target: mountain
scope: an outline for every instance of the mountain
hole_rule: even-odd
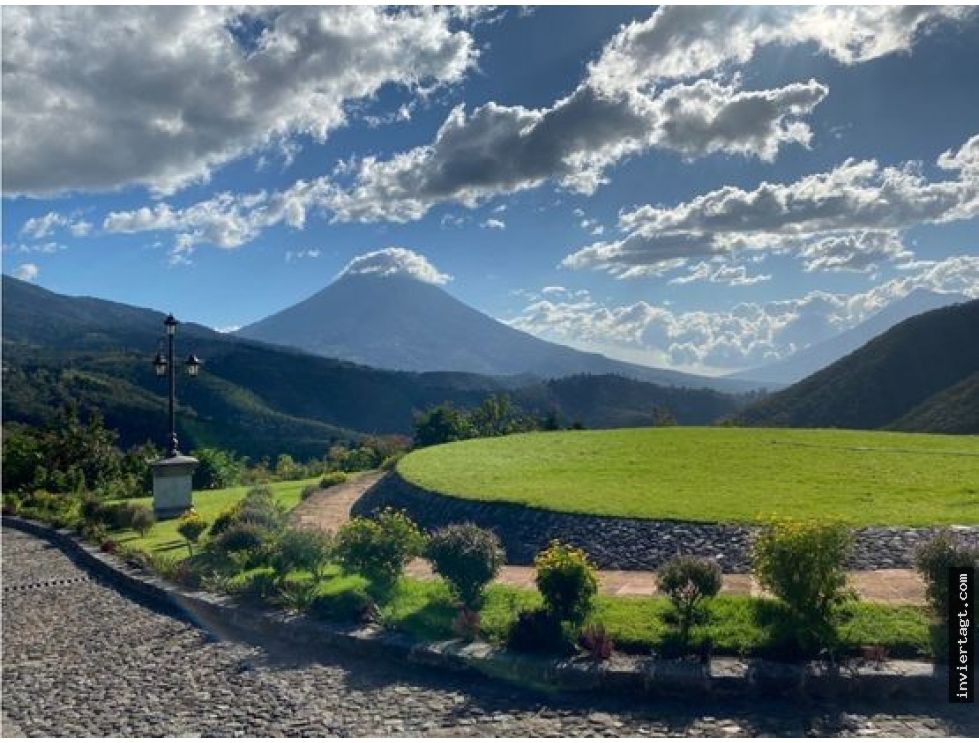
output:
[[[888,428],[900,431],[912,431],[955,434],[979,434],[979,371],[958,383],[930,397],[893,423]]]
[[[464,304],[438,286],[405,276],[345,275],[312,296],[288,308],[237,331],[237,336],[296,348],[319,355],[343,359],[380,368],[415,371],[461,371],[489,375],[530,374],[544,379],[579,374],[614,374],[657,384],[738,392],[757,388],[751,381],[713,378],[631,364],[545,341],[500,322]]]
[[[321,455],[332,442],[371,433],[411,433],[415,412],[445,401],[471,408],[492,394],[506,392],[528,411],[542,414],[554,410],[568,421],[580,420],[588,427],[649,424],[655,407],[668,407],[681,423],[706,423],[734,413],[741,405],[734,397],[706,390],[682,390],[605,376],[543,382],[516,377],[491,377],[459,372],[404,372],[375,369],[219,333],[191,322],[178,328],[177,355],[193,352],[205,360],[204,370],[198,379],[180,378],[178,386],[180,440],[185,450],[204,445],[220,446],[254,458],[286,452],[302,458]],[[3,280],[3,417],[6,422],[44,423],[63,403],[74,399],[85,409],[98,408],[120,433],[123,445],[163,439],[167,390],[150,366],[162,332],[163,312],[86,297],[67,297],[4,275]]]
[[[733,374],[730,378],[754,381],[779,386],[791,384],[808,376],[840,359],[904,320],[924,312],[968,300],[964,295],[949,293],[940,293],[918,288],[903,298],[892,303],[862,323],[833,337],[805,348],[780,361]]]
[[[800,382],[749,407],[738,415],[737,420],[748,425],[874,429],[900,424],[905,428],[915,420],[924,421],[924,411],[911,415],[915,408],[938,396],[930,405],[948,406],[971,389],[967,384],[963,391],[955,388],[979,371],[979,299],[927,312],[904,321],[845,357]]]

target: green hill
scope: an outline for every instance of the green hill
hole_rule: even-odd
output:
[[[960,434],[979,434],[979,371],[957,384],[932,396],[893,423],[888,427],[894,430]]]
[[[893,425],[934,396],[951,389],[979,371],[979,299],[927,312],[904,321],[847,356],[796,384],[749,407],[738,415],[737,420],[745,425],[831,428],[876,429]],[[924,423],[922,416],[908,417],[901,426],[903,430],[916,430],[914,420]]]

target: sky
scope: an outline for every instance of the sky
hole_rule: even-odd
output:
[[[391,8],[363,7],[233,9],[212,7],[3,7],[2,271],[50,289],[152,307],[223,330],[237,328],[298,302],[346,272],[401,273],[429,281],[495,318],[548,339],[642,363],[716,375],[763,365],[852,327],[916,288],[979,296],[979,9],[959,7],[565,7]]]

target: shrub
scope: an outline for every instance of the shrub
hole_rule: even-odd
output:
[[[3,495],[2,506],[2,512],[6,515],[17,515],[22,505],[22,500],[16,493],[6,493]]]
[[[310,571],[318,580],[323,564],[328,559],[330,551],[330,541],[328,536],[324,533],[316,531],[294,530],[289,529],[283,532],[276,544],[272,559],[272,566],[282,575],[294,570]]]
[[[569,642],[560,619],[546,609],[522,610],[509,629],[506,640],[507,647],[520,652],[540,654],[560,653],[567,654],[573,650],[573,644]]]
[[[141,537],[145,537],[150,530],[156,523],[156,519],[152,509],[147,506],[140,504],[128,504],[128,517],[129,527],[138,532]]]
[[[753,571],[760,584],[785,603],[798,620],[798,638],[804,646],[810,640],[829,641],[833,639],[832,611],[853,595],[846,590],[846,575],[844,566],[851,544],[849,531],[840,524],[783,520],[771,522],[763,528],[755,540],[752,550]]]
[[[949,531],[942,531],[918,549],[915,556],[915,565],[925,582],[928,601],[938,618],[944,621],[947,617],[949,604],[948,585],[949,569],[955,568],[979,567],[979,549],[965,547],[957,542]]]
[[[290,577],[279,581],[278,603],[288,609],[298,612],[307,611],[316,595],[317,585],[316,579],[308,577]]]
[[[589,625],[583,629],[579,636],[578,642],[588,653],[590,659],[595,662],[607,660],[611,657],[614,647],[612,639],[604,625]]]
[[[233,524],[238,514],[238,507],[234,506],[223,511],[217,515],[208,532],[211,537],[217,537]]]
[[[319,488],[323,489],[345,483],[347,479],[347,474],[341,471],[325,473],[319,483]]]
[[[244,599],[257,602],[265,601],[275,595],[277,583],[277,577],[275,571],[271,568],[257,568],[252,570],[236,574],[228,580],[226,587],[227,591]]]
[[[214,540],[213,545],[216,550],[225,554],[252,551],[261,549],[270,536],[267,530],[254,522],[241,522],[233,524],[227,528]]]
[[[496,535],[471,523],[454,525],[440,529],[429,537],[425,555],[431,561],[436,572],[446,580],[465,608],[475,610],[481,606],[485,586],[496,576],[504,562],[505,554]]]
[[[197,543],[200,537],[207,528],[207,523],[199,514],[195,509],[191,508],[182,515],[177,527],[177,532],[186,540],[188,548],[190,554],[193,555],[193,545]]]
[[[658,572],[657,579],[659,588],[669,599],[677,612],[681,637],[685,642],[689,637],[689,630],[695,619],[699,607],[705,599],[713,598],[720,590],[722,582],[721,569],[715,561],[691,556],[678,556],[667,563]]]
[[[320,489],[315,485],[308,485],[304,486],[300,492],[300,498],[303,502],[306,500]]]
[[[342,526],[337,534],[336,557],[346,571],[359,573],[382,589],[391,586],[402,573],[405,566],[411,559],[419,555],[424,547],[424,538],[414,523],[405,514],[386,509],[372,519],[356,517]]]
[[[544,601],[545,606],[556,618],[577,624],[585,618],[590,611],[597,588],[595,570],[588,561],[585,551],[554,541],[535,557],[536,583]]]
[[[377,615],[377,609],[375,603],[363,586],[348,587],[335,591],[322,591],[312,599],[308,611],[314,617],[328,621],[364,623],[373,620]]]
[[[94,523],[85,522],[82,526],[80,532],[83,539],[88,542],[101,545],[108,539],[108,533],[104,524],[98,522]]]
[[[269,531],[276,532],[284,528],[286,521],[286,511],[276,500],[271,490],[266,486],[258,486],[249,490],[245,497],[238,506],[233,521],[253,523]]]

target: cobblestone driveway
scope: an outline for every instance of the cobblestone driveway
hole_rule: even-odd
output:
[[[276,735],[472,735],[710,735],[979,735],[975,708],[927,708],[901,703],[888,710],[793,705],[778,701],[716,704],[665,702],[604,703],[582,696],[543,697],[492,682],[451,676],[330,652],[322,655],[230,639],[218,640],[193,625],[149,609],[92,580],[56,548],[17,531],[3,529],[2,719],[6,734],[79,736]]]

